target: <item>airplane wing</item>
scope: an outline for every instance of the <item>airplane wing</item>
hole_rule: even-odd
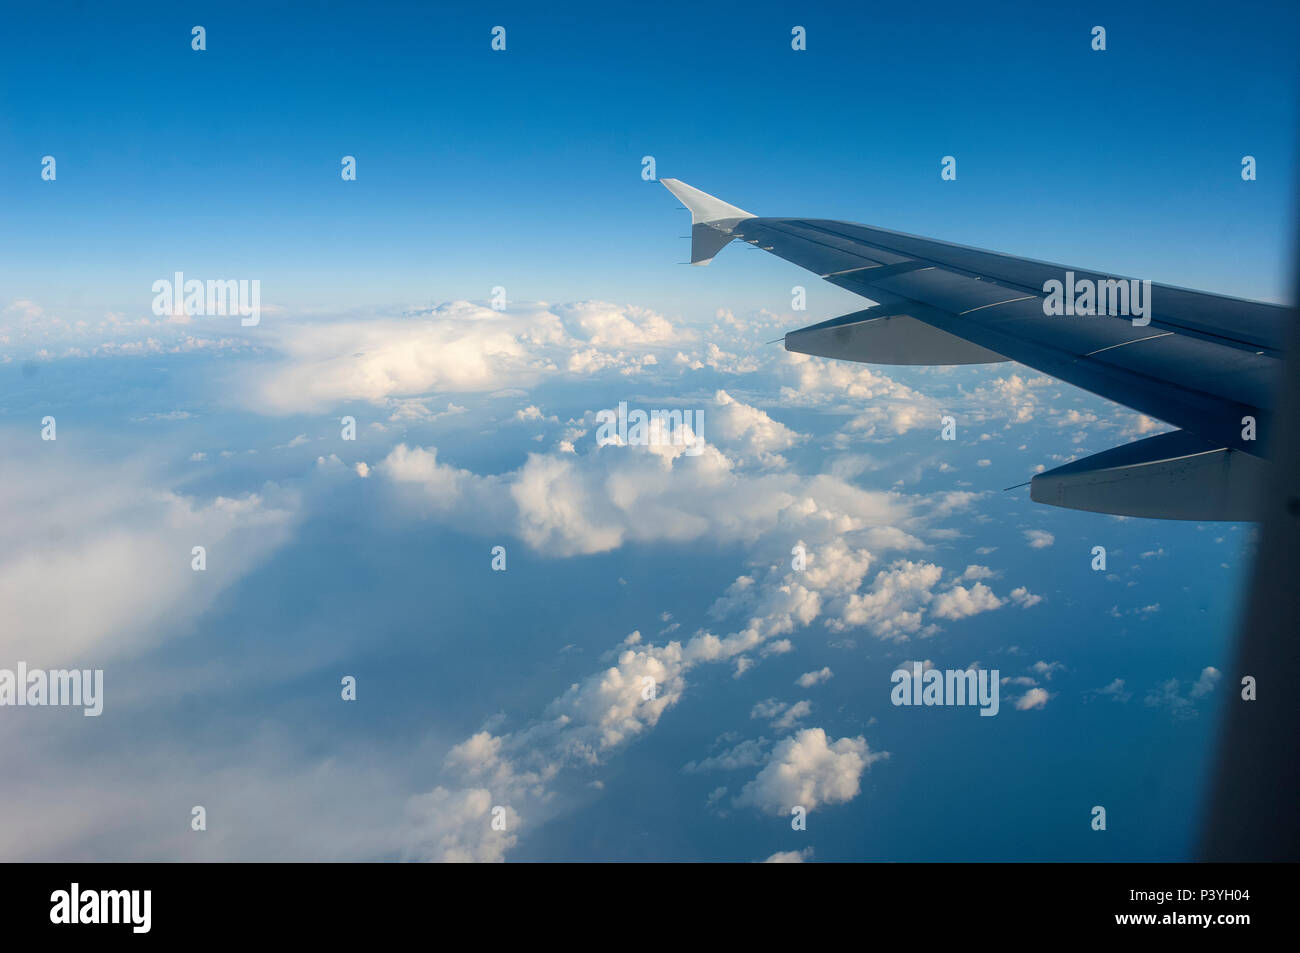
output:
[[[1035,476],[1030,483],[1032,500],[1073,509],[1150,518],[1241,521],[1255,519],[1271,429],[1273,398],[1294,313],[1286,307],[1194,291],[1013,256],[877,228],[833,220],[758,217],[672,178],[662,181],[692,214],[692,264],[705,265],[733,239],[751,243],[873,302],[875,306],[786,334],[785,349],[834,359],[883,364],[965,364],[1013,360],[1165,422],[1179,429],[1112,449]]]

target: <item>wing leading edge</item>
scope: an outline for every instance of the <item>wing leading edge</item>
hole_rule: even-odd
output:
[[[692,212],[692,264],[706,264],[732,240],[746,241],[878,304],[873,307],[786,334],[786,350],[857,362],[885,364],[963,364],[1013,360],[1180,428],[1175,432],[1110,450],[1033,477],[1030,497],[1039,502],[1098,512],[1166,519],[1252,520],[1271,428],[1273,397],[1293,313],[1281,306],[1182,289],[839,221],[758,217],[671,178],[661,182]]]

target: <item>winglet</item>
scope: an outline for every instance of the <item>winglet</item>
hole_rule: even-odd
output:
[[[676,179],[666,178],[659,181],[691,211],[693,224],[707,224],[717,221],[732,219],[755,218],[753,214],[733,206]]]
[[[659,181],[685,205],[692,215],[692,249],[691,264],[696,265],[707,265],[718,252],[732,240],[731,226],[740,220],[757,217],[752,214],[722,201],[676,179],[666,178]]]

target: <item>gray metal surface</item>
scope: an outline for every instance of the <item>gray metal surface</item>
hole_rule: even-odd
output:
[[[1239,519],[1250,510],[1240,488],[1253,484],[1256,469],[1240,457],[1267,458],[1273,433],[1272,401],[1296,317],[1286,307],[1146,282],[1130,286],[1133,279],[835,220],[757,217],[676,180],[662,181],[693,213],[693,262],[704,264],[731,240],[739,239],[785,259],[880,305],[787,334],[786,349],[865,363],[970,363],[1011,359],[1180,428],[1185,438],[1234,453],[1217,456],[1217,465],[1162,463],[1124,478],[1125,487],[1102,488],[1103,481],[1057,475],[1055,497],[1088,501],[1081,508],[1173,518]],[[1126,314],[1051,314],[1047,308],[1049,283],[1125,283],[1124,292],[1139,288],[1143,300]],[[1159,479],[1176,482],[1183,494],[1161,513]],[[1195,506],[1196,480],[1204,481],[1205,506]],[[1104,509],[1108,495],[1118,509]]]
[[[1245,453],[1219,448],[1183,431],[1172,431],[1098,453],[1035,476],[1031,482],[1031,499],[1044,504],[1115,515],[1169,519],[1251,521],[1260,517],[1259,501],[1266,463]]]
[[[1128,406],[1220,445],[1258,456],[1265,455],[1271,428],[1270,400],[1279,375],[1282,342],[1291,316],[1284,307],[1151,284],[1149,324],[1134,324],[1131,315],[1047,315],[1043,284],[1073,271],[1075,281],[1116,279],[1120,276],[1030,260],[843,222],[758,217],[726,222],[729,234],[824,276],[830,282],[867,298],[892,302],[887,313],[906,314],[993,353],[1021,363]],[[1256,418],[1256,440],[1242,439],[1244,417]],[[819,351],[824,356],[863,360],[860,356]]]

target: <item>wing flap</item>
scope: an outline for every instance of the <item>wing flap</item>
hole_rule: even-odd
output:
[[[1066,508],[1131,517],[1207,521],[1250,521],[1257,518],[1258,491],[1266,464],[1254,456],[1215,445],[1184,431],[1173,431],[1107,450],[1033,477],[1030,485],[1032,501]]]
[[[784,337],[787,350],[823,357],[874,364],[905,365],[951,365],[1005,362],[1005,357],[971,342],[925,323],[905,313],[882,314],[879,307],[856,312],[789,333]]]

